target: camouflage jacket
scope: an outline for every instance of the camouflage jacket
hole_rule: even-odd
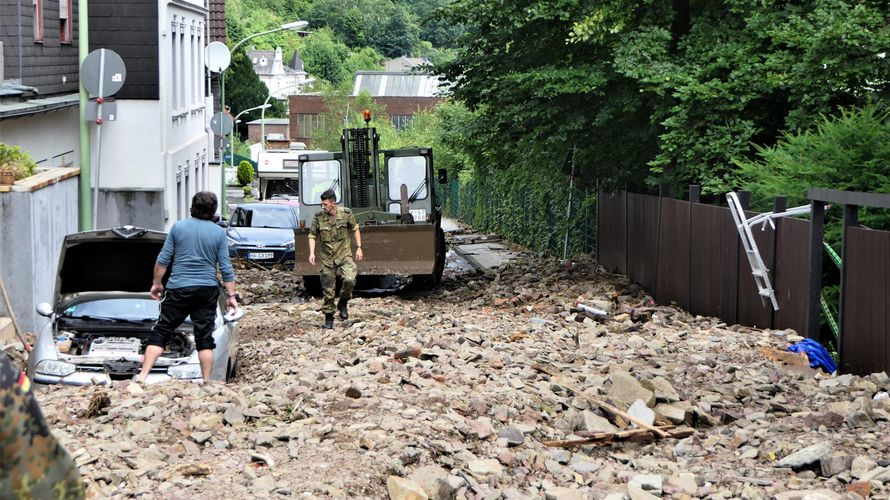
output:
[[[5,354],[0,354],[0,440],[0,498],[19,499],[39,498],[44,499],[82,499],[84,495],[83,487],[75,464],[51,433],[31,389],[29,381],[25,374],[15,369]]]
[[[336,214],[332,216],[323,211],[317,212],[312,222],[308,237],[317,241],[317,252],[321,265],[329,267],[341,264],[352,256],[351,243],[351,234],[359,227],[350,209],[338,206]]]

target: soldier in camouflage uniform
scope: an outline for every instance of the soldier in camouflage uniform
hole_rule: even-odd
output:
[[[333,315],[335,307],[336,280],[338,273],[343,280],[337,307],[341,320],[346,320],[348,316],[347,303],[351,297],[356,278],[357,270],[356,264],[352,257],[349,233],[354,233],[356,244],[355,261],[362,261],[363,255],[360,230],[353,214],[348,208],[337,208],[335,193],[330,189],[321,194],[322,210],[315,215],[308,235],[309,241],[309,262],[314,266],[317,261],[315,253],[316,245],[320,245],[319,255],[322,267],[320,271],[320,280],[323,288],[324,300],[322,310],[325,315],[324,329],[333,329]]]
[[[5,354],[0,353],[0,499],[82,499],[84,495],[83,487],[74,462],[50,432],[31,389],[29,380],[24,373],[14,368]]]

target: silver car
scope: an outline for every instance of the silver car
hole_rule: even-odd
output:
[[[41,329],[29,358],[29,372],[35,383],[68,385],[110,384],[113,380],[128,379],[139,373],[148,336],[158,317],[160,303],[149,296],[155,261],[165,241],[166,233],[128,226],[111,229],[71,234],[65,237],[61,251],[53,303],[40,303],[36,309],[40,315],[50,318],[50,322]],[[172,379],[201,380],[201,372],[191,323],[189,319],[176,331],[148,378],[147,383],[163,382]],[[223,381],[232,380],[238,368],[238,321],[243,315],[243,308],[230,316],[225,315],[225,295],[221,291],[213,336],[216,344],[211,379]]]

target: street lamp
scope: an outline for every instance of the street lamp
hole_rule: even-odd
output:
[[[300,30],[308,26],[308,21],[296,21],[282,25],[278,28],[254,34],[243,39],[234,45],[230,51],[234,58],[235,50],[248,41],[257,37],[281,31],[289,30],[293,31]],[[224,214],[226,202],[225,164],[224,157],[221,162],[221,189],[220,202],[221,214]],[[225,76],[226,70],[224,69],[220,75],[220,103],[222,110],[225,110]]]
[[[260,136],[261,142],[261,151],[265,151],[265,108],[261,113],[261,132]],[[281,91],[303,86],[305,82],[301,82],[303,83],[294,84],[279,88],[274,93],[270,93],[268,97],[264,100],[264,105],[268,104],[269,100],[277,93],[281,92]],[[267,105],[266,107],[271,107],[271,105]]]
[[[235,117],[233,121],[233,125],[232,130],[230,133],[230,155],[231,160],[230,165],[234,166],[234,141],[233,141],[235,126],[238,122],[240,117],[246,113],[260,109],[264,110],[272,105],[264,103],[263,105],[256,106],[240,112]],[[224,177],[226,172],[223,172]],[[225,209],[223,207],[221,210]]]

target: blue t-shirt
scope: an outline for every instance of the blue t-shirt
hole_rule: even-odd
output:
[[[158,264],[165,267],[173,266],[166,288],[173,289],[194,286],[218,286],[216,271],[218,266],[224,282],[233,282],[235,278],[229,255],[225,230],[211,221],[193,218],[188,218],[175,223],[168,234],[163,247],[157,259]]]

